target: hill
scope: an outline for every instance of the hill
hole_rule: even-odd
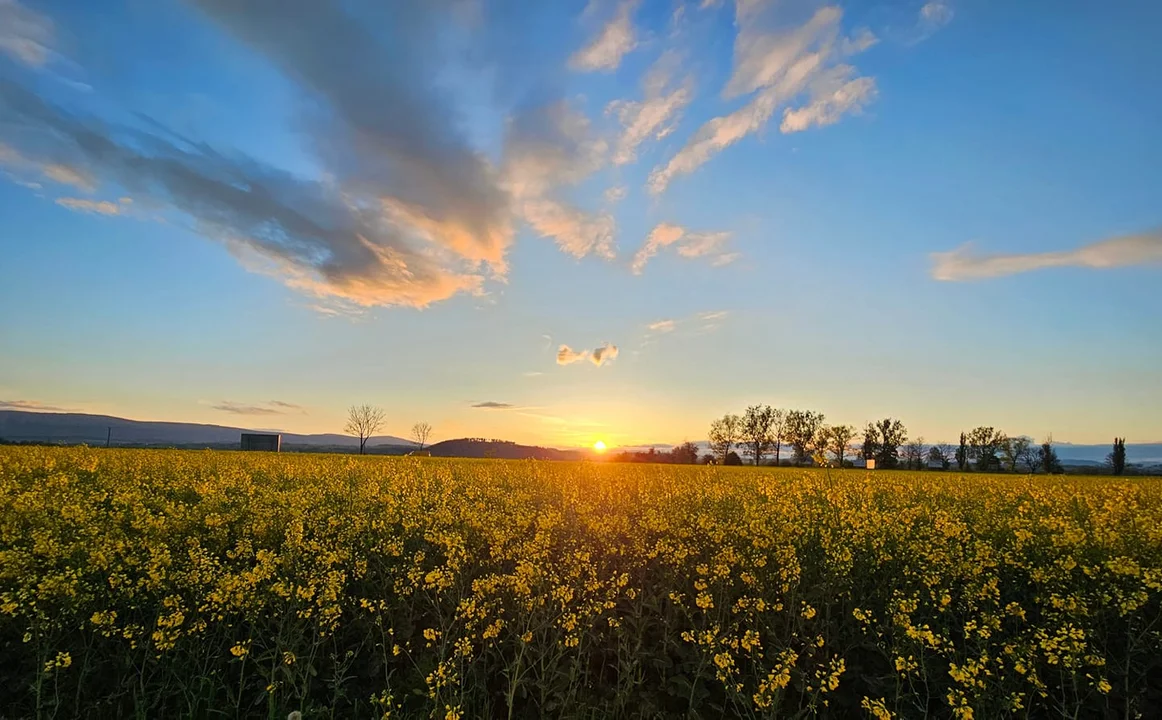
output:
[[[439,442],[427,448],[433,457],[493,458],[502,459],[578,460],[588,457],[588,453],[578,450],[564,450],[534,446],[521,445],[507,441],[472,438],[463,438]]]
[[[257,430],[228,426],[188,423],[137,421],[112,416],[72,413],[48,413],[21,411],[0,411],[0,440],[11,442],[44,442],[48,443],[104,445],[108,437],[113,446],[180,446],[237,447],[242,433]],[[316,449],[331,448],[344,451],[359,447],[357,438],[339,434],[304,434],[282,433],[282,443],[288,449],[305,448]],[[382,452],[386,446],[408,449],[414,446],[410,441],[394,436],[384,435],[371,438],[367,446]]]

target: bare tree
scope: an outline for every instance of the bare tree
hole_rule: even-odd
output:
[[[418,422],[411,428],[411,439],[418,445],[418,449],[422,451],[427,443],[427,441],[430,436],[432,429],[431,425],[426,422]]]
[[[1019,458],[1025,465],[1029,474],[1035,474],[1042,464],[1042,459],[1039,447],[1030,440],[1024,446],[1019,454]]]
[[[380,430],[385,420],[385,412],[380,408],[365,404],[357,406],[353,405],[349,408],[347,422],[344,428],[344,432],[349,435],[357,436],[359,440],[360,455],[364,454],[367,441],[372,435]]]
[[[954,458],[954,448],[949,444],[943,443],[930,446],[928,455],[930,461],[939,462],[943,470],[948,470]]]
[[[724,464],[726,459],[733,447],[741,442],[743,438],[743,420],[738,415],[728,414],[712,422],[708,436],[711,449],[718,460]]]
[[[771,413],[772,423],[770,437],[774,452],[774,465],[778,466],[780,462],[780,458],[781,450],[784,440],[786,425],[786,411],[778,408],[772,408]]]
[[[1015,473],[1018,471],[1018,464],[1025,461],[1029,450],[1032,445],[1032,439],[1023,435],[1016,437],[1007,437],[1002,440],[1001,452],[1009,471]]]
[[[926,446],[923,437],[919,437],[909,441],[904,446],[904,458],[908,469],[915,469],[919,470],[924,468],[925,460]]]

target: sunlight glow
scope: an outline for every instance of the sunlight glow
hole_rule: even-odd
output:
[[[595,451],[600,453],[606,451],[606,446],[605,442],[601,440],[597,440],[593,446]]]

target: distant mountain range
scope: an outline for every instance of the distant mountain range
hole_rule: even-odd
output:
[[[21,411],[0,411],[0,439],[7,441],[105,445],[107,438],[113,446],[239,446],[241,433],[263,431],[236,427],[188,423],[137,421],[109,416],[71,413],[48,413]],[[283,446],[300,446],[316,448],[358,448],[359,438],[338,434],[305,434],[282,433]],[[401,450],[414,447],[412,442],[394,435],[372,436],[367,446],[400,446]]]

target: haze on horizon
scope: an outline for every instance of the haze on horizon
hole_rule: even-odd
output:
[[[0,372],[0,408],[102,413],[130,418],[278,428],[295,434],[340,432],[348,405],[367,402],[386,408],[385,434],[402,435],[420,419],[434,425],[436,439],[479,435],[552,446],[631,445],[703,439],[711,419],[755,403],[823,411],[829,422],[856,424],[891,415],[931,440],[951,440],[976,425],[1077,443],[1162,442],[1162,88],[1159,4],[1077,5],[950,0],[829,4],[804,0],[598,0],[540,3],[511,0],[401,0],[397,2],[166,0],[148,3],[0,0]]]

